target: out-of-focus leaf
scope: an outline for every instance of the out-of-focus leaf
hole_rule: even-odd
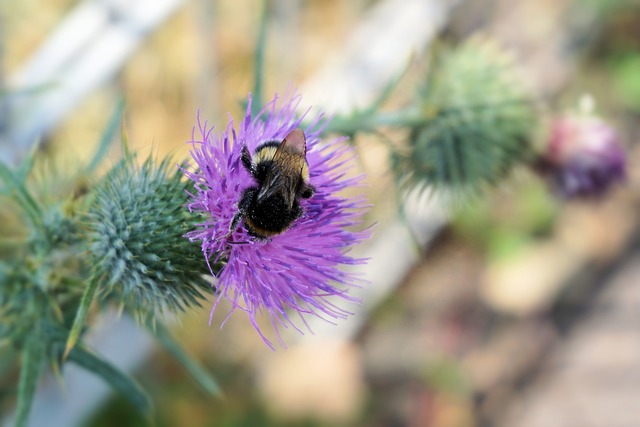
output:
[[[102,135],[94,156],[86,168],[87,173],[92,173],[99,165],[103,159],[114,140],[118,129],[122,121],[122,116],[124,109],[124,100],[120,98],[112,114]]]
[[[68,338],[66,344],[64,359],[68,356],[70,351],[74,348],[79,338],[87,317],[88,311],[94,299],[98,286],[99,280],[96,278],[91,278],[86,288],[81,300]]]
[[[32,171],[38,149],[38,144],[35,144],[21,163],[15,173],[15,177],[17,182],[23,185],[26,183],[27,178]]]
[[[628,55],[614,63],[613,68],[614,83],[617,93],[628,106],[636,111],[640,111],[640,79],[637,77],[640,76],[640,54],[635,54]]]
[[[103,359],[94,353],[87,350],[81,346],[77,346],[69,353],[68,360],[73,362],[102,378],[134,405],[135,408],[149,420],[152,420],[153,406],[149,397],[137,381],[124,373],[107,361]]]
[[[199,363],[191,357],[177,341],[173,338],[168,330],[162,324],[158,323],[149,329],[151,329],[159,341],[185,368],[205,391],[214,396],[221,397],[224,395],[214,377]]]
[[[23,350],[21,360],[22,363],[18,387],[16,416],[14,426],[19,427],[26,426],[41,369],[45,355],[45,348],[43,338],[38,329],[26,340],[26,344]]]
[[[0,181],[4,182],[5,185],[3,190],[9,193],[13,191],[17,201],[34,225],[42,229],[44,228],[42,218],[42,213],[39,206],[28,191],[24,185],[19,179],[16,173],[10,169],[7,165],[0,161]]]
[[[400,71],[396,76],[392,77],[382,90],[378,95],[372,104],[365,109],[365,113],[370,113],[375,112],[381,108],[384,103],[390,96],[397,87],[400,82],[407,74],[409,69],[412,62],[411,60],[408,60],[406,64]]]

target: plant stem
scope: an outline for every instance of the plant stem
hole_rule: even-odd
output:
[[[380,112],[358,113],[348,116],[337,116],[332,119],[325,130],[327,132],[346,134],[353,134],[357,132],[371,132],[375,131],[380,127],[406,127],[411,128],[425,123],[425,115],[420,113],[417,109],[412,108],[388,112]]]
[[[263,107],[264,97],[264,68],[267,31],[267,27],[269,15],[269,9],[268,0],[262,0],[262,8],[259,25],[257,45],[255,55],[255,76],[252,97],[251,115],[255,119]]]

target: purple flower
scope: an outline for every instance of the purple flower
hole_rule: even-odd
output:
[[[349,287],[362,285],[363,281],[341,267],[365,262],[348,254],[351,248],[368,237],[368,231],[353,231],[360,223],[366,206],[363,197],[347,198],[339,192],[362,182],[362,177],[349,173],[355,156],[354,150],[341,139],[320,143],[320,134],[326,125],[321,115],[305,129],[308,162],[310,174],[309,183],[316,189],[312,197],[300,200],[302,215],[283,233],[264,239],[257,238],[249,234],[243,222],[230,234],[230,227],[245,189],[257,184],[240,159],[245,144],[251,154],[263,142],[271,140],[281,141],[294,129],[300,127],[303,117],[295,117],[301,98],[294,93],[286,94],[279,106],[277,96],[255,117],[251,116],[251,99],[250,95],[245,116],[236,129],[231,118],[224,133],[213,133],[213,128],[199,118],[193,132],[191,154],[196,164],[195,170],[184,172],[196,185],[188,206],[191,211],[202,212],[206,218],[197,229],[185,235],[192,241],[200,241],[205,258],[210,267],[220,261],[224,265],[216,275],[219,295],[212,309],[212,315],[222,297],[230,301],[233,307],[227,318],[237,309],[245,311],[253,325],[266,343],[274,348],[257,325],[256,315],[267,312],[280,342],[284,346],[277,327],[290,325],[299,332],[298,319],[306,325],[305,315],[316,315],[326,320],[344,318],[350,314],[332,303],[333,296],[357,302],[348,292]]]
[[[554,121],[546,152],[541,162],[542,171],[549,176],[560,194],[567,198],[576,197],[600,196],[604,194],[613,184],[624,180],[626,163],[625,153],[619,143],[619,138],[615,130],[602,120],[596,117],[584,115],[585,116],[565,116]]]

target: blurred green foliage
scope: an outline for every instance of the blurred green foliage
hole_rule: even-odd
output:
[[[512,255],[535,239],[551,233],[559,206],[557,201],[548,191],[543,182],[530,178],[512,185],[513,187],[492,193],[482,198],[477,198],[462,207],[455,215],[452,222],[453,230],[463,238],[478,246],[490,258],[499,258]]]
[[[625,55],[617,60],[612,60],[610,64],[616,95],[625,105],[629,109],[640,114],[640,52],[629,52]]]

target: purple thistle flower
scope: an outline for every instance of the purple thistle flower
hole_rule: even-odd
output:
[[[578,197],[601,196],[615,183],[623,181],[625,177],[626,162],[625,153],[619,142],[619,137],[615,130],[600,118],[586,115],[576,116],[572,115],[556,119],[553,123],[551,133],[546,152],[540,163],[542,171],[548,175],[561,195],[567,198]]]
[[[232,308],[224,323],[237,308],[246,311],[254,327],[269,346],[274,348],[257,325],[256,315],[267,312],[280,342],[284,346],[277,327],[292,327],[302,333],[290,311],[306,325],[305,315],[315,315],[327,320],[344,318],[351,314],[332,303],[332,296],[358,301],[347,292],[349,287],[362,285],[363,281],[340,267],[347,265],[362,264],[365,260],[348,255],[352,247],[368,237],[368,231],[353,231],[354,226],[361,224],[361,217],[366,206],[363,197],[345,198],[338,192],[361,182],[362,176],[350,177],[349,172],[355,153],[341,138],[328,143],[320,143],[320,134],[327,123],[320,115],[305,130],[308,162],[310,173],[309,182],[316,190],[310,199],[299,199],[303,214],[284,232],[266,239],[259,239],[249,234],[243,222],[229,235],[231,225],[244,190],[257,184],[241,162],[241,149],[245,144],[251,153],[262,143],[269,140],[281,141],[294,129],[300,127],[303,117],[295,117],[302,97],[286,94],[279,107],[277,95],[256,117],[251,117],[251,95],[249,98],[245,116],[237,129],[231,118],[223,134],[213,134],[213,127],[199,119],[192,135],[192,155],[197,167],[184,173],[196,184],[188,206],[191,211],[204,213],[206,218],[197,229],[185,235],[192,241],[199,241],[209,267],[219,261],[224,265],[216,275],[219,295],[212,309],[212,316],[222,296],[230,301]]]

